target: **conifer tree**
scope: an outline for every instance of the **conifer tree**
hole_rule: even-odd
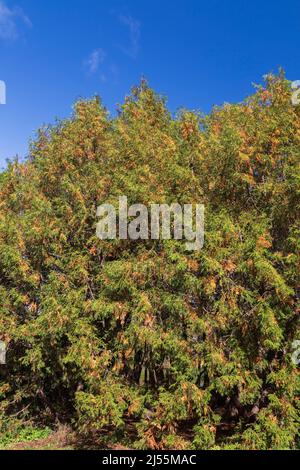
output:
[[[72,423],[79,432],[97,432],[127,439],[128,424],[134,427],[129,444],[138,448],[167,449],[294,449],[299,445],[299,369],[291,359],[293,341],[299,340],[300,126],[300,108],[292,105],[290,83],[281,76],[267,76],[265,85],[242,103],[217,107],[207,116],[184,110],[174,117],[167,109],[165,101],[143,82],[131,92],[115,118],[111,119],[98,98],[76,103],[72,118],[40,130],[25,163],[12,162],[0,177],[0,338],[7,346],[7,364],[0,377],[0,412],[3,424],[11,417]],[[118,197],[126,194],[129,203],[201,203],[205,205],[205,245],[200,252],[187,252],[184,243],[174,240],[99,240],[96,235],[96,206],[106,203],[117,205]]]

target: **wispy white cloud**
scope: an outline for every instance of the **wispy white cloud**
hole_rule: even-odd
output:
[[[16,39],[19,35],[19,24],[22,23],[28,27],[32,26],[31,21],[21,8],[17,6],[9,8],[5,2],[0,0],[0,39],[5,40],[12,40]]]
[[[141,26],[139,21],[130,15],[119,15],[119,21],[128,28],[130,36],[130,41],[129,46],[126,47],[122,46],[121,48],[123,52],[129,56],[134,59],[137,57],[140,47],[139,42],[140,44]]]
[[[107,83],[114,84],[118,83],[119,71],[118,67],[101,47],[92,51],[88,57],[84,62],[84,66],[89,76],[95,75],[103,83]],[[139,21],[134,18],[129,14],[122,14],[113,10],[110,13],[115,16],[122,25],[126,27],[128,35],[129,32],[129,40],[127,46],[122,45],[116,46],[121,49],[123,53],[134,59],[138,56],[140,45],[141,25]]]
[[[85,66],[87,67],[89,74],[93,74],[97,72],[99,68],[104,62],[106,57],[106,52],[102,49],[100,48],[93,51],[85,62]],[[103,77],[105,76],[102,73]]]

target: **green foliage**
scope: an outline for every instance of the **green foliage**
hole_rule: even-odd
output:
[[[25,424],[21,421],[16,419],[12,419],[3,417],[1,421],[0,434],[0,450],[6,449],[13,444],[28,442],[41,439],[45,439],[50,435],[51,431],[49,428],[45,428],[41,429],[34,427],[33,425]]]
[[[299,444],[299,371],[291,360],[291,344],[299,337],[300,129],[300,109],[292,106],[290,85],[283,76],[267,76],[266,85],[242,103],[215,108],[207,117],[184,110],[174,117],[168,112],[164,100],[143,83],[132,91],[115,118],[110,118],[98,99],[77,102],[71,119],[40,130],[25,163],[13,162],[0,176],[0,339],[8,345],[7,367],[0,371],[0,410],[5,420],[25,410],[30,417],[71,422],[82,432],[97,431],[123,436],[131,429],[131,445],[141,448],[250,449],[295,449]],[[200,252],[187,253],[181,241],[100,241],[96,236],[96,206],[105,203],[117,204],[120,195],[126,195],[130,203],[204,203],[206,210],[205,245]],[[2,428],[1,434],[5,440],[8,432]]]

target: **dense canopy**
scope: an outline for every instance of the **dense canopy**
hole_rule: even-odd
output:
[[[7,366],[0,366],[0,420],[7,424],[11,419],[70,423],[80,433],[96,432],[138,448],[169,449],[291,449],[299,447],[300,391],[299,368],[292,362],[293,342],[299,338],[300,160],[300,107],[292,105],[290,83],[282,76],[266,76],[266,83],[244,102],[215,108],[207,117],[184,109],[173,117],[167,109],[165,101],[143,82],[128,96],[115,117],[110,117],[98,98],[76,103],[72,118],[40,130],[25,163],[12,162],[0,176],[0,337],[7,347]],[[96,235],[97,205],[108,202],[117,205],[121,195],[126,195],[130,203],[201,203],[205,205],[205,243],[202,250],[188,253],[183,242],[174,240],[99,240]]]

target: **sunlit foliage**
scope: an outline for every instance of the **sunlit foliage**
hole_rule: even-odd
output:
[[[300,161],[300,108],[292,105],[290,83],[281,76],[266,76],[266,83],[242,103],[216,108],[207,116],[184,110],[174,117],[168,111],[164,100],[144,83],[134,89],[114,118],[110,118],[98,98],[77,102],[71,119],[40,130],[25,163],[13,162],[0,176],[0,339],[7,344],[7,366],[0,369],[0,413],[5,420],[12,415],[72,423],[80,432],[98,431],[125,438],[130,427],[131,445],[139,448],[216,449],[292,449],[297,447],[300,415],[299,394],[299,369],[291,361],[292,341],[299,339]],[[177,241],[100,241],[96,236],[96,207],[104,202],[117,203],[120,195],[126,195],[130,203],[205,203],[205,246],[200,252],[186,252],[184,243]]]

